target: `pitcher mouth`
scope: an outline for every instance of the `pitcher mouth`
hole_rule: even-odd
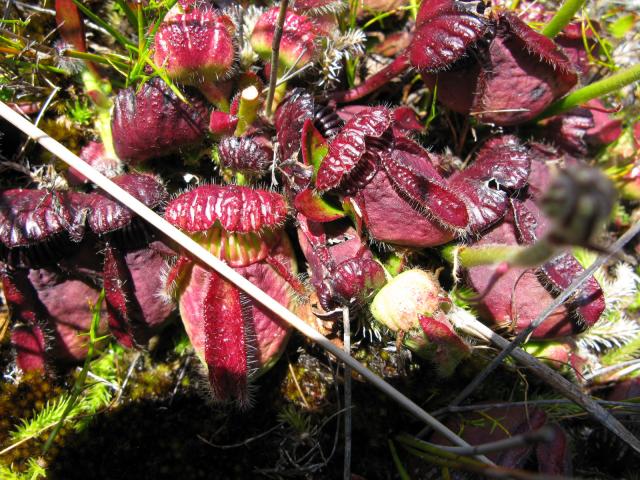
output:
[[[196,241],[206,248],[214,255],[228,264],[233,267],[245,267],[266,259],[273,246],[277,244],[280,238],[280,234],[268,229],[258,232],[249,232],[245,233],[235,232],[229,232],[223,229],[218,222],[214,227],[205,232],[194,234],[192,236]]]

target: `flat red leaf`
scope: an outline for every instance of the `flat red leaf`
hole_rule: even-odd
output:
[[[46,346],[45,337],[41,327],[37,325],[20,324],[13,327],[11,331],[10,341],[12,346],[16,352],[16,365],[24,372],[30,372],[34,371],[44,373],[47,365],[46,358]]]
[[[567,93],[577,82],[577,76],[565,55],[547,38],[534,31],[511,13],[502,13],[500,19],[510,34],[499,34],[490,44],[486,58],[486,64],[482,70],[473,108],[479,119],[486,123],[494,123],[502,126],[519,124],[534,119],[555,100]]]
[[[172,303],[158,296],[158,292],[162,289],[163,278],[158,274],[166,265],[165,259],[158,251],[147,246],[124,254],[120,246],[116,249],[109,244],[104,251],[104,260],[103,277],[107,309],[109,316],[109,328],[120,343],[126,347],[146,346],[149,340],[167,320],[173,309]]]
[[[471,351],[469,346],[464,342],[445,318],[437,318],[420,314],[419,313],[418,318],[420,324],[432,350],[433,360],[437,369],[442,376],[447,377],[452,374],[459,363],[465,358],[469,356]]]
[[[564,83],[568,84],[568,89],[577,83],[577,74],[571,62],[562,50],[549,38],[537,32],[527,25],[516,13],[509,11],[502,11],[500,14],[500,22],[507,24],[510,32],[521,41],[525,49],[532,54],[536,55],[543,61],[550,65],[556,70]]]
[[[460,432],[461,437],[471,445],[477,445],[504,440],[522,434],[538,430],[547,423],[547,417],[544,411],[529,405],[492,408],[484,408],[478,404],[478,410],[448,417],[445,425],[455,432]],[[535,445],[527,444],[502,451],[488,453],[487,456],[498,465],[508,469],[523,468],[533,456]],[[450,445],[451,441],[447,439],[440,433],[434,433],[428,441],[438,444]]]
[[[103,276],[104,281],[105,297],[109,319],[109,325],[111,332],[122,345],[128,348],[132,348],[135,344],[132,332],[133,326],[131,321],[132,315],[132,309],[135,308],[135,303],[130,301],[132,292],[131,283],[131,279],[122,253],[110,246],[106,246],[105,253]]]
[[[403,106],[399,106],[394,109],[392,114],[393,118],[393,124],[394,134],[398,135],[399,134],[407,136],[413,133],[421,133],[424,129],[424,125],[420,122],[417,114],[411,107]]]
[[[23,269],[16,269],[8,268],[0,263],[0,280],[2,284],[3,292],[7,303],[11,309],[11,319],[16,323],[22,323],[32,325],[43,324],[46,320],[48,315],[44,306],[39,299],[36,291],[28,277],[28,271]]]
[[[85,358],[87,351],[87,339],[81,333],[86,333],[90,327],[92,316],[91,305],[95,305],[99,296],[99,292],[94,285],[76,279],[72,279],[45,269],[30,271],[29,278],[38,293],[38,297],[48,312],[48,332],[52,334],[48,338],[50,358],[65,361],[75,362]],[[103,301],[101,313],[101,322],[97,332],[98,336],[106,334],[107,320],[106,306]]]
[[[87,52],[84,25],[78,9],[73,0],[55,0],[55,14],[58,30],[63,39],[77,50],[83,52]]]
[[[594,117],[591,111],[585,108],[576,108],[566,113],[552,118],[545,122],[543,133],[546,140],[550,140],[556,145],[565,151],[573,155],[581,156],[585,156],[588,152],[587,146],[585,138],[589,130],[595,126]]]
[[[570,441],[565,429],[558,424],[547,425],[553,432],[553,436],[551,442],[542,442],[536,446],[536,454],[539,471],[544,474],[551,475],[571,476],[573,472],[572,460],[573,454]]]
[[[538,208],[531,211],[532,201],[523,202],[510,200],[514,219],[514,224],[518,238],[518,243],[529,244],[533,244],[546,227],[546,222],[540,217]]]
[[[238,123],[238,118],[234,115],[224,112],[215,110],[211,112],[209,123],[209,129],[216,138],[227,135],[233,135]]]
[[[399,193],[384,170],[380,170],[356,197],[358,206],[371,237],[382,242],[412,247],[425,247],[441,245],[450,241],[456,236],[452,228],[445,228],[436,220],[425,214],[424,208],[414,208],[411,203]]]
[[[484,296],[480,304],[480,311],[484,318],[497,325],[505,326],[512,329],[517,333],[526,328],[553,300],[553,296],[540,282],[535,272],[530,269],[515,267],[511,267],[492,284],[497,267],[493,265],[468,268],[467,277],[471,286]],[[564,305],[557,308],[533,333],[533,339],[554,338],[574,334],[574,327],[568,307]],[[505,220],[485,234],[475,245],[479,246],[490,245],[518,245],[515,226]]]

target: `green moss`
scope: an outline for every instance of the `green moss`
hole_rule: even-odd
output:
[[[57,400],[62,396],[64,389],[49,378],[44,378],[38,373],[26,373],[18,384],[4,382],[0,384],[0,450],[7,450],[4,454],[0,456],[0,478],[19,478],[20,474],[28,472],[31,465],[30,461],[40,456],[42,446],[46,440],[46,433],[38,433],[43,425],[50,423],[55,419],[51,414],[52,409],[46,406],[57,405]],[[33,439],[22,443],[12,448],[19,441],[35,433]],[[57,445],[63,444],[65,435],[60,435]]]
[[[332,380],[326,370],[317,359],[307,355],[301,355],[297,362],[289,368],[281,386],[281,391],[285,400],[298,407],[310,410],[318,410],[327,404],[328,400],[327,396],[331,387]]]

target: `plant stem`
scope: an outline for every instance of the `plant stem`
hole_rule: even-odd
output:
[[[416,0],[410,0],[410,11],[412,19],[414,20],[417,18],[417,14],[419,9],[420,2]]]
[[[463,246],[451,245],[446,247],[441,250],[442,256],[447,260],[462,267],[469,268],[484,265],[490,265],[504,262],[511,266],[531,267],[540,265],[551,257],[558,250],[545,240],[541,240],[530,246],[510,245],[505,245]]]
[[[545,426],[537,430],[530,431],[504,439],[470,447],[453,447],[430,444],[443,450],[460,455],[486,454],[500,452],[516,448],[533,445],[540,443],[549,443],[553,438],[553,432],[549,426]]]
[[[136,15],[129,6],[125,0],[115,0],[119,7],[122,9],[126,16],[129,22],[132,27],[136,28],[138,21]]]
[[[159,17],[153,25],[150,31],[146,37],[146,41],[145,50],[149,49],[150,46],[164,18],[164,13],[159,16]],[[165,13],[172,9],[174,5],[179,1],[177,0],[172,0],[165,6]]]
[[[640,64],[621,71],[579,89],[571,93],[554,103],[541,114],[537,119],[541,119],[559,114],[568,111],[593,99],[601,97],[614,92],[628,85],[640,80]]]
[[[272,43],[271,66],[269,85],[266,107],[266,116],[271,117],[272,105],[276,87],[279,63],[279,51],[281,39],[283,32],[283,27],[289,0],[281,0],[280,8],[275,29]]]
[[[246,88],[242,91],[240,96],[237,116],[238,118],[238,123],[235,130],[234,135],[238,137],[242,135],[247,129],[256,119],[260,103],[259,92],[255,86],[251,86]]]
[[[411,0],[414,2],[408,6],[403,6],[381,13],[365,23],[360,29],[365,30],[379,21],[383,24],[382,20],[390,16],[396,15],[398,12],[402,12],[410,10],[413,17],[417,16],[417,11],[418,7],[414,0]]]
[[[97,333],[101,317],[101,309],[103,301],[105,297],[105,290],[103,289],[95,304],[92,308],[93,315],[89,333],[89,343],[87,349],[87,355],[84,362],[83,367],[73,386],[69,401],[60,419],[51,432],[42,450],[42,454],[45,455],[51,447],[55,439],[63,425],[67,416],[76,405],[78,398],[82,392],[84,387],[89,370],[90,363],[93,359],[95,352],[95,347],[98,340]]]
[[[220,111],[228,113],[230,108],[229,101],[225,94],[219,86],[214,82],[207,81],[203,81],[196,86],[200,91],[210,103],[214,105]]]
[[[94,104],[96,111],[96,115],[94,123],[104,146],[106,153],[116,158],[111,128],[111,111],[112,103],[109,96],[111,89],[111,85],[94,74],[92,70],[86,69],[81,76],[85,92],[89,96]]]
[[[566,0],[564,4],[560,8],[549,22],[543,29],[541,33],[547,37],[552,39],[561,32],[566,25],[572,20],[576,13],[584,4],[587,0]]]
[[[137,6],[137,16],[136,14],[138,37],[138,59],[142,56],[145,49],[146,41],[144,33],[145,25],[144,20],[144,16],[141,3],[138,3]]]
[[[529,479],[537,479],[548,478],[517,469],[512,469],[499,466],[483,464],[471,458],[447,451],[440,447],[417,439],[408,435],[400,435],[395,438],[409,453],[425,460],[430,463],[444,467],[470,471],[480,474],[487,477],[498,478]],[[553,477],[559,479],[565,477]]]
[[[167,77],[166,71],[156,65],[150,58],[146,58],[146,62],[154,71],[169,87],[183,103],[189,104],[189,101],[185,98],[184,94],[180,91],[172,80]]]
[[[349,0],[348,4],[349,6],[349,14],[348,23],[350,28],[355,28],[357,21],[357,16],[359,5],[359,1],[357,0]]]
[[[86,52],[76,51],[78,50],[65,49],[62,54],[62,55],[66,57],[79,59],[84,60],[91,62],[99,63],[109,65],[115,65],[123,69],[128,69],[128,64],[120,60],[110,59],[106,56],[94,54]]]
[[[412,480],[402,463],[397,453],[397,451],[393,442],[390,438],[388,444],[392,457],[394,464],[399,475],[401,480]]]
[[[36,70],[40,69],[48,71],[54,73],[62,75],[69,75],[69,71],[41,63],[37,64],[37,65],[32,62],[26,62],[14,60],[15,65],[22,67],[30,67]]]

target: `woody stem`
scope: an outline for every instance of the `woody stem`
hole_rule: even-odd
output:
[[[272,110],[272,106],[276,87],[279,62],[279,52],[280,44],[283,32],[283,28],[285,20],[286,12],[288,6],[289,0],[282,0],[280,4],[280,8],[275,29],[272,43],[271,66],[268,94],[266,104],[266,115],[270,117]]]

